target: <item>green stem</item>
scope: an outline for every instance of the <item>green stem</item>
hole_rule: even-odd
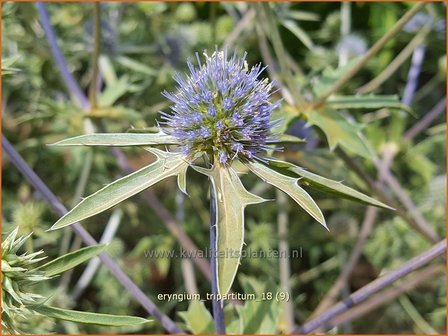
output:
[[[420,2],[407,11],[403,17],[381,38],[377,41],[357,63],[346,73],[341,77],[325,92],[313,103],[313,107],[318,107],[325,103],[326,99],[341,88],[355,75],[363,68],[365,64],[383,48],[387,42],[389,42],[394,36],[398,34],[405,24],[418,12],[427,4],[424,2]]]
[[[97,87],[99,71],[98,66],[98,59],[100,55],[101,41],[101,22],[100,3],[95,1],[94,6],[94,41],[93,50],[91,58],[91,70],[92,76],[90,85],[89,90],[89,98],[91,109],[95,109],[97,106]]]

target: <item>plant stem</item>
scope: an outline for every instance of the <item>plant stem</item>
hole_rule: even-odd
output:
[[[225,325],[223,306],[223,301],[215,299],[218,293],[217,263],[217,227],[216,198],[212,185],[210,188],[210,264],[212,276],[211,277],[211,286],[213,297],[212,303],[213,311],[213,315],[215,326],[216,332],[219,334],[226,334]]]
[[[63,55],[57,44],[56,37],[51,25],[48,13],[46,8],[46,4],[42,2],[37,2],[36,6],[38,10],[41,23],[49,44],[56,63],[60,72],[64,82],[69,92],[78,102],[82,108],[86,110],[90,108],[90,103],[74,79],[72,75],[69,70]]]
[[[100,55],[101,41],[101,22],[100,3],[95,1],[94,6],[94,40],[93,51],[91,57],[91,80],[89,90],[89,98],[91,109],[95,109],[97,106],[97,89],[99,71],[98,66],[98,59]]]
[[[313,107],[318,107],[324,103],[329,96],[336,92],[351,79],[354,75],[358,73],[369,60],[382,49],[387,42],[395,36],[410,19],[427,4],[424,2],[420,2],[413,7],[405,13],[401,19],[397,21],[395,25],[382,37],[377,41],[357,63],[347,72],[341,77],[325,92],[313,103]]]
[[[304,334],[309,333],[322,326],[326,326],[327,323],[336,316],[346,311],[353,306],[366,300],[374,294],[392,284],[396,281],[435,259],[436,258],[446,253],[446,240],[444,239],[436,244],[428,250],[408,261],[398,268],[386,274],[358,290],[346,299],[340,302],[319,316],[300,327],[294,330],[294,334]]]
[[[158,319],[165,329],[169,332],[175,334],[179,334],[183,333],[172,320],[158,309],[158,308],[124,272],[120,268],[107,253],[103,252],[99,256],[100,259],[113,275],[126,289],[142,306],[148,313]],[[62,216],[66,214],[67,210],[63,205],[40,178],[27,164],[19,154],[15,150],[6,137],[2,135],[2,146],[13,164],[28,180],[35,189],[39,191],[42,196],[51,206],[55,212]],[[81,224],[75,222],[71,227],[76,234],[81,237],[85,244],[90,246],[99,244],[84,228]]]

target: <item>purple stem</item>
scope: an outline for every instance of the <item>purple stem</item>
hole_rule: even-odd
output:
[[[126,289],[142,306],[148,313],[158,319],[166,330],[173,334],[184,334],[171,319],[160,311],[157,307],[119,267],[111,258],[107,253],[104,252],[99,255],[100,260],[110,271],[114,276]],[[15,150],[6,137],[2,135],[2,146],[13,164],[28,180],[35,189],[38,190],[55,211],[61,216],[67,214],[67,210],[63,205],[39,177],[27,164],[19,154]],[[78,222],[70,226],[73,230],[88,246],[97,245],[98,243]]]
[[[353,306],[368,299],[370,296],[392,284],[399,279],[405,276],[431,261],[446,252],[446,240],[444,239],[428,250],[410,260],[397,269],[386,274],[360,289],[319,316],[293,331],[293,334],[307,334],[320,327],[326,327],[326,325],[331,319],[347,310]]]
[[[41,2],[37,2],[37,9],[39,13],[41,23],[45,33],[51,49],[52,53],[60,71],[68,90],[76,98],[80,105],[82,109],[86,110],[90,110],[90,104],[86,96],[82,91],[73,77],[69,70],[61,51],[58,46],[55,34],[50,22],[49,16],[45,4]]]

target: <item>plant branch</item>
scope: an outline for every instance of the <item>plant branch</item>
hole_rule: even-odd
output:
[[[404,139],[410,141],[416,136],[424,130],[441,114],[446,111],[446,97],[445,97],[439,101],[423,118],[408,130],[404,133]]]
[[[80,88],[69,70],[66,62],[62,53],[57,44],[56,37],[51,25],[48,13],[46,8],[46,4],[42,2],[37,2],[36,6],[40,17],[40,20],[49,44],[56,63],[69,93],[72,94],[75,99],[80,105],[84,110],[90,109],[90,104],[88,100]]]
[[[353,306],[366,300],[374,294],[392,284],[399,279],[405,276],[442,255],[446,252],[446,240],[442,240],[428,250],[406,262],[400,267],[393,271],[389,272],[360,289],[319,316],[300,327],[294,330],[294,334],[304,334],[309,333],[318,328],[327,324],[330,320],[346,311]]]
[[[443,274],[445,268],[441,265],[430,265],[419,271],[409,279],[407,279],[398,285],[377,294],[373,296],[364,302],[352,308],[332,319],[332,320],[324,326],[328,330],[356,319],[381,306],[389,302],[399,296],[413,289],[424,282],[434,278]]]
[[[212,293],[214,297],[212,301],[213,313],[213,317],[215,325],[216,332],[219,334],[226,334],[223,306],[223,301],[216,298],[218,293],[217,257],[217,221],[216,196],[214,192],[212,185],[210,188],[210,264],[212,277],[211,278],[211,287]]]
[[[414,5],[414,6],[404,14],[388,32],[376,42],[358,62],[347,72],[342,76],[326,91],[313,103],[313,107],[318,107],[322,105],[326,100],[329,97],[340,89],[355,75],[362,69],[365,64],[383,48],[388,41],[392,39],[395,35],[399,33],[403,26],[418,12],[427,4],[423,2]]]
[[[93,51],[91,57],[91,80],[89,90],[89,99],[92,110],[97,107],[98,74],[99,76],[98,60],[100,55],[101,43],[101,13],[100,2],[93,3],[94,9],[94,32]]]
[[[120,268],[107,253],[103,252],[99,256],[100,259],[113,275],[142,306],[146,311],[160,321],[164,328],[169,332],[174,334],[183,333],[171,319],[160,311],[157,307],[138,287]],[[15,150],[6,137],[2,135],[2,146],[13,164],[28,180],[33,187],[40,192],[43,197],[51,206],[55,212],[62,216],[66,214],[67,210],[63,205],[39,177],[27,164],[19,154]],[[85,244],[90,246],[99,244],[84,228],[81,224],[75,222],[71,227],[76,234],[81,237]]]

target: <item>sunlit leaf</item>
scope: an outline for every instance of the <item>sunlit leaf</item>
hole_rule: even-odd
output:
[[[183,312],[179,312],[179,314],[186,324],[188,329],[194,334],[198,335],[211,334],[215,333],[213,318],[210,313],[205,306],[204,302],[193,300],[189,302],[188,310]]]
[[[401,103],[397,95],[370,95],[348,96],[333,95],[327,99],[326,104],[329,107],[333,109],[379,109],[384,108],[397,109],[409,112],[412,110],[405,104]]]
[[[170,176],[178,176],[179,187],[185,193],[185,175],[189,164],[183,155],[179,154],[170,153],[155,149],[149,150],[157,156],[157,160],[153,163],[135,172],[113,182],[95,193],[84,199],[70,211],[61,218],[52,226],[50,230],[58,229],[70,225],[79,221],[90,217],[108,209],[126,199],[148,188],[158,182]]]
[[[105,314],[86,312],[64,309],[48,306],[40,305],[30,306],[29,308],[34,311],[45,316],[57,319],[79,323],[94,324],[108,326],[129,326],[152,322],[151,320],[138,317]]]
[[[291,197],[308,213],[328,230],[322,213],[320,209],[308,193],[298,185],[299,178],[284,175],[275,170],[274,170],[259,162],[254,161],[245,163],[249,169],[263,180],[286,193]]]
[[[216,249],[217,253],[217,263],[218,293],[223,295],[228,293],[234,280],[239,265],[244,235],[244,209],[247,205],[264,202],[264,199],[248,192],[244,187],[234,169],[230,167],[226,167],[220,164],[215,164],[212,169],[207,169],[199,167],[193,167],[198,171],[210,177],[213,187],[215,198],[216,209],[217,239]]]
[[[358,155],[371,160],[374,156],[373,150],[361,132],[363,126],[347,120],[341,114],[333,110],[321,109],[312,111],[307,115],[309,124],[319,127],[324,133],[328,141],[329,147],[332,151],[339,145]]]
[[[287,134],[283,134],[274,139],[268,140],[267,143],[270,144],[301,144],[306,143],[306,140],[304,139],[299,138],[295,136]]]
[[[98,245],[85,247],[70,253],[66,254],[39,267],[35,270],[39,270],[44,271],[46,276],[53,276],[64,272],[98,255],[105,249],[106,245]]]
[[[55,146],[139,146],[162,145],[178,144],[178,142],[175,138],[160,131],[157,133],[102,133],[87,134],[62,140],[52,145]]]
[[[299,183],[300,183],[311,188],[354,201],[383,208],[392,209],[392,208],[383,203],[376,200],[345,185],[340,182],[329,179],[305,170],[305,169],[284,161],[269,159],[268,162],[269,167],[284,174],[289,174],[294,173],[298,177],[300,177]]]

